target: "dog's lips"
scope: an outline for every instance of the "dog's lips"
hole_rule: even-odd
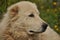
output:
[[[41,33],[43,32],[30,32],[27,34],[32,35]]]
[[[32,33],[42,33],[40,32],[31,31],[29,31]]]
[[[33,34],[37,34],[42,33],[46,31],[46,29],[41,30],[43,31],[28,31]]]
[[[37,34],[45,32],[46,31],[43,31],[39,32],[32,32],[33,34]]]

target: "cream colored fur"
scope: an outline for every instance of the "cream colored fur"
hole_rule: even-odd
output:
[[[23,1],[21,2],[20,2],[10,6],[7,10],[6,14],[4,15],[4,19],[3,17],[1,24],[0,22],[0,40],[60,40],[60,36],[55,32],[51,29],[49,28],[47,28],[46,32],[37,34],[35,32],[35,34],[28,31],[32,30],[37,32],[38,31],[42,31],[43,29],[42,24],[45,23],[47,23],[43,21],[39,16],[39,12],[35,4],[27,1]],[[29,17],[29,15],[30,15],[32,14],[35,16],[33,17]],[[33,35],[32,36],[32,34],[33,34]]]

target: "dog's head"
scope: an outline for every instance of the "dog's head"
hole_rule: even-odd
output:
[[[47,24],[40,18],[39,14],[40,14],[35,4],[30,2],[24,1],[22,2],[20,2],[9,7],[7,11],[8,11],[7,14],[8,12],[11,19],[12,23],[11,22],[12,26],[13,27],[23,29],[29,34],[40,33],[44,32],[46,29],[48,25],[49,24]]]

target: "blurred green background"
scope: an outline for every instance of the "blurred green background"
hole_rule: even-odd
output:
[[[11,5],[20,1],[30,1],[34,3],[36,3],[37,7],[38,5],[38,10],[40,11],[40,15],[42,19],[46,21],[54,31],[56,31],[59,35],[60,33],[60,0],[0,0],[0,21],[3,17],[3,15],[6,11],[7,7],[9,7]]]

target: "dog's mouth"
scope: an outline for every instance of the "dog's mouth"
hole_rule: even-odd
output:
[[[31,35],[36,34],[43,33],[45,31],[41,32],[31,31],[27,34]]]
[[[29,34],[37,34],[45,32],[47,28],[43,29],[45,28],[41,29],[40,31],[35,31],[31,30],[30,29]]]
[[[38,33],[42,33],[46,31],[46,29],[41,30],[43,31],[32,31],[32,30],[28,32],[35,33],[33,34]]]

